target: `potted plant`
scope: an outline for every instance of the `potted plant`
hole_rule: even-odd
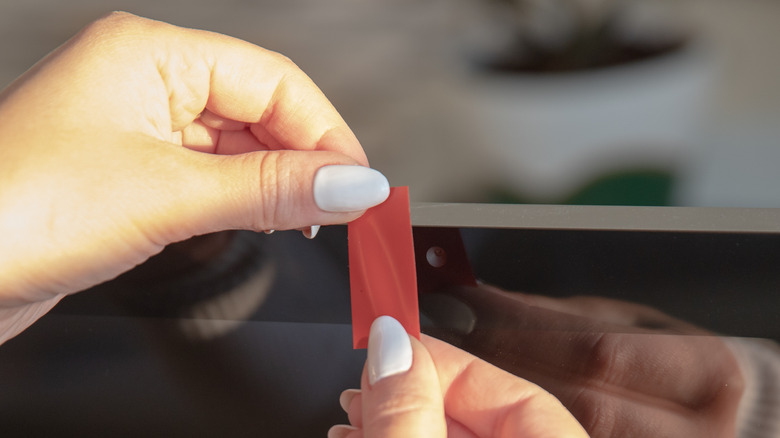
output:
[[[691,24],[682,18],[684,3],[659,0],[486,0],[481,3],[485,12],[477,39],[471,38],[462,104],[475,124],[480,146],[496,172],[496,181],[514,201],[654,205],[672,203],[672,182],[688,160],[689,147],[695,142],[700,117],[704,114],[713,74],[706,49],[694,36]]]

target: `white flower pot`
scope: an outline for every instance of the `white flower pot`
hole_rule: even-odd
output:
[[[699,45],[690,45],[684,49],[648,60],[604,69],[570,73],[534,75],[477,71],[466,75],[462,102],[472,123],[482,150],[500,182],[525,197],[541,201],[561,199],[601,175],[630,168],[660,168],[673,172],[686,163],[690,146],[695,142],[702,118],[706,110],[714,76],[711,60],[706,49]]]

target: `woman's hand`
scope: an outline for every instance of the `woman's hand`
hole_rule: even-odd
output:
[[[402,326],[391,317],[382,316],[373,323],[369,339],[368,356],[361,383],[361,391],[348,390],[343,393],[340,401],[347,413],[352,426],[334,426],[329,432],[329,438],[380,437],[384,438],[431,437],[551,437],[562,438],[587,437],[586,433],[568,411],[551,395],[537,386],[503,371],[469,354],[436,339],[424,336],[421,342],[407,335]]]
[[[360,144],[334,108],[309,78],[284,56],[223,35],[181,28],[116,12],[92,24],[27,72],[0,94],[0,343],[25,328],[64,296],[112,278],[146,260],[168,244],[197,235],[227,229],[299,229],[315,225],[347,222],[359,216],[363,210],[384,200],[389,190],[386,178],[370,169]]]
[[[427,331],[513,374],[536,383],[552,393],[565,405],[593,437],[705,437],[734,437],[737,411],[744,383],[735,357],[720,337],[646,306],[596,297],[579,297],[560,299],[506,292],[484,285],[477,288],[462,288],[440,295],[421,297],[422,306],[441,328]]]

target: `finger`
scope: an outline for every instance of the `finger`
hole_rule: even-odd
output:
[[[592,412],[595,405],[576,404],[583,388],[595,389],[602,394],[615,393],[627,401],[633,400],[646,406],[667,407],[671,404],[692,409],[703,410],[741,391],[736,362],[721,340],[714,336],[675,336],[632,327],[616,326],[573,315],[531,306],[502,292],[488,288],[451,290],[452,295],[468,305],[476,315],[476,327],[467,335],[457,336],[458,346],[514,374],[528,379],[549,389],[580,418]]]
[[[592,437],[622,437],[626,436],[639,437],[734,437],[736,421],[736,405],[740,398],[718,398],[718,402],[705,407],[690,407],[675,403],[656,400],[650,402],[644,397],[628,397],[618,388],[609,388],[613,391],[604,391],[604,388],[585,386],[576,387],[557,381],[549,384],[546,388],[560,399],[588,432]]]
[[[89,26],[65,46],[76,46],[77,50],[60,50],[67,55],[46,61],[57,65],[48,71],[55,79],[64,72],[79,77],[83,81],[68,88],[67,95],[80,95],[89,105],[83,108],[84,112],[72,115],[77,121],[96,120],[103,126],[108,122],[118,129],[149,134],[165,140],[174,132],[182,130],[203,114],[208,127],[231,130],[243,124],[259,126],[249,132],[263,136],[259,139],[262,144],[277,144],[284,149],[341,152],[359,164],[367,165],[368,161],[358,140],[333,106],[315,84],[290,60],[282,55],[238,39],[210,32],[183,28],[122,13],[113,13]],[[91,70],[83,68],[85,57],[102,60]],[[125,114],[108,120],[93,116],[96,112],[100,114]],[[56,90],[43,90],[39,95],[44,99],[51,99]],[[115,90],[117,82],[125,87],[110,96],[101,90]],[[59,80],[51,80],[52,84],[62,88]],[[133,59],[133,68],[128,68],[128,59]]]
[[[585,431],[557,399],[536,385],[505,372],[465,352],[434,338],[423,336],[422,341],[429,352],[435,364],[444,398],[445,412],[462,427],[480,437],[512,437],[516,436],[539,437],[587,437]]]
[[[442,394],[433,361],[423,345],[414,338],[409,336],[399,322],[389,316],[381,316],[372,325],[369,337],[368,356],[361,383],[362,391],[362,422],[361,427],[365,435],[372,437],[401,438],[421,436],[428,437],[446,437],[446,427]]]
[[[357,427],[362,427],[362,394],[360,390],[346,390],[341,394],[340,401],[342,408],[347,414],[350,425]]]
[[[448,415],[446,416],[447,423],[447,438],[479,438],[476,434]]]
[[[360,429],[352,426],[342,425],[335,425],[329,429],[327,434],[327,438],[363,438],[364,436],[363,431]]]
[[[216,128],[210,126],[198,119],[194,121],[188,126],[181,130],[181,144],[191,150],[208,153],[215,153],[216,149],[221,137],[222,131]]]
[[[245,129],[221,130],[211,127],[201,120],[197,119],[181,130],[182,138],[181,144],[189,149],[198,151],[224,155],[233,155],[257,151],[280,150],[288,149],[265,130],[263,126],[255,124]]]
[[[206,109],[200,114],[199,118],[200,122],[212,128],[225,131],[241,130],[247,127],[247,123],[224,118]]]
[[[282,230],[347,222],[359,216],[366,209],[385,200],[389,192],[389,184],[381,173],[357,164],[346,155],[330,152],[276,151],[224,156],[201,154],[184,149],[158,146],[150,139],[146,152],[154,166],[146,165],[143,175],[136,168],[128,179],[144,181],[134,189],[134,196],[140,197],[132,213],[137,224],[145,230],[160,232],[159,240],[167,243],[200,234],[227,229]],[[152,194],[140,189],[150,184],[156,189]],[[139,146],[136,140],[133,145],[133,154],[139,154]],[[147,205],[154,213],[141,209],[139,205]]]
[[[350,425],[358,430],[362,427],[362,396],[359,390],[345,390],[340,397],[340,402],[343,408],[348,415]],[[445,413],[447,433],[447,438],[477,438],[475,434]],[[354,429],[345,429],[343,433],[354,432]]]
[[[224,119],[263,126],[262,132],[268,135],[285,147],[292,149],[337,151],[349,156],[361,164],[368,165],[364,152],[357,139],[333,106],[311,79],[286,57],[237,39],[208,32],[177,28],[183,38],[178,41],[187,47],[169,46],[176,53],[163,53],[164,59],[173,64],[182,58],[181,50],[193,52],[193,58],[206,60],[210,74],[208,97],[206,110]],[[188,75],[187,71],[172,66],[166,70],[172,74],[166,84],[189,83],[176,75]],[[174,102],[170,106],[175,109],[179,106]]]
[[[236,131],[221,131],[219,139],[214,148],[214,153],[222,155],[235,155],[249,152],[258,151],[278,150],[282,148],[272,147],[265,143],[260,142],[257,137],[252,134],[249,130],[238,130]]]
[[[517,299],[531,306],[538,307],[588,318],[617,326],[630,326],[673,333],[696,334],[709,334],[704,330],[687,322],[673,317],[657,309],[641,304],[594,296],[578,296],[563,298],[555,298],[524,293],[508,292],[489,286],[482,286],[491,288],[498,293],[502,293],[509,297]]]

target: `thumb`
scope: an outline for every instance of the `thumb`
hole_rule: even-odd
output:
[[[360,395],[353,398],[347,407],[352,426],[334,426],[327,435],[331,438],[379,437],[383,438],[432,437],[447,437],[443,400],[436,370],[432,359],[424,346],[416,339],[409,336],[398,321],[388,316],[381,316],[372,323],[368,344],[368,355],[362,379]]]
[[[178,152],[188,155],[188,177],[182,179],[169,190],[180,206],[168,204],[168,209],[176,209],[179,217],[173,230],[187,234],[183,236],[167,236],[164,240],[174,241],[200,234],[228,229],[274,230],[297,229],[314,225],[324,225],[348,222],[358,217],[367,209],[384,201],[389,193],[389,182],[380,172],[359,164],[344,154],[327,151],[262,151],[227,156],[204,154],[183,149]],[[181,229],[182,224],[186,224],[186,230]]]

